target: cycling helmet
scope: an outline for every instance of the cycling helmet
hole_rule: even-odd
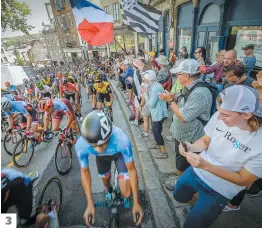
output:
[[[75,81],[73,76],[68,76],[68,81],[72,83],[76,82]]]
[[[39,105],[39,109],[41,112],[45,112],[46,111],[50,108],[53,107],[53,102],[51,98],[44,98],[40,100]]]
[[[37,83],[36,81],[36,87],[38,88],[42,88],[43,86],[43,82],[42,81],[38,81]]]
[[[102,80],[102,75],[100,74],[96,74],[95,78],[95,82],[101,82]]]
[[[63,82],[64,85],[68,83],[68,79],[66,77],[65,79],[64,77]]]
[[[3,93],[7,93],[8,92],[6,88],[1,88],[1,92]]]
[[[5,83],[4,83],[6,87],[10,87],[11,84],[10,81],[5,81]]]
[[[4,96],[1,100],[1,107],[3,111],[8,111],[11,107],[11,102],[9,98],[5,97]]]
[[[91,146],[103,145],[106,141],[107,142],[110,137],[112,133],[113,126],[111,121],[104,112],[96,110],[94,110],[87,115],[83,121],[81,128],[81,131],[82,135],[87,141]]]
[[[30,81],[26,78],[24,78],[23,81],[24,84],[28,84],[29,82]]]

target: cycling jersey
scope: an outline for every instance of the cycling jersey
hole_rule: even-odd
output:
[[[90,145],[88,143],[83,137],[80,137],[77,141],[75,147],[76,154],[81,167],[82,168],[88,167],[89,166],[89,162],[88,158],[89,154],[92,154],[96,156],[114,156],[119,153],[123,154],[124,162],[127,163],[133,161],[133,155],[132,146],[130,141],[124,132],[119,128],[115,126],[113,126],[112,134],[109,140],[107,147],[103,153],[99,153]]]
[[[62,119],[64,115],[65,114],[69,112],[71,112],[73,119],[74,121],[75,119],[75,115],[71,104],[67,99],[63,99],[63,98],[61,99],[57,99],[53,100],[54,108],[53,112],[54,110],[53,118],[56,119],[62,120]]]
[[[77,87],[72,83],[69,82],[65,85],[61,85],[60,88],[60,96],[64,95],[63,94],[63,93],[68,94],[75,94],[77,91]]]
[[[111,94],[112,92],[111,88],[108,82],[103,81],[102,84],[103,82],[103,86],[101,87],[99,87],[98,83],[95,83],[94,86],[94,94],[98,93],[107,94]]]
[[[37,96],[38,94],[42,95],[40,94],[51,93],[51,88],[49,86],[45,85],[43,85],[43,89],[41,91],[40,89],[36,87],[35,90],[35,95]]]
[[[15,95],[11,94],[3,94],[2,97],[6,97],[7,98],[11,101],[16,101]]]
[[[22,116],[25,116],[29,114],[29,112],[28,112],[30,107],[29,107],[30,105],[25,102],[21,101],[12,101],[11,104],[11,110],[7,112],[3,112],[7,115],[5,116],[11,116],[9,115],[16,113],[20,113],[24,115]]]
[[[52,83],[51,84],[51,79],[49,78],[45,79],[47,80],[43,79],[42,81],[44,85],[50,86]]]
[[[12,92],[12,91],[16,91],[17,89],[15,85],[10,85],[10,87],[6,87],[6,90]]]
[[[53,99],[54,111],[63,111],[65,113],[69,111],[70,111],[68,107],[63,101],[59,99],[55,99],[54,101]]]

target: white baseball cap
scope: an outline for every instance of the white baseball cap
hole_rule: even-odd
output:
[[[262,106],[259,101],[259,95],[256,89],[249,87],[241,85],[235,85],[227,88],[220,92],[220,96],[222,100],[222,103],[220,107],[225,110],[242,113],[251,113],[256,116],[261,117],[262,117]]]
[[[144,78],[150,81],[155,81],[156,79],[156,75],[155,71],[152,70],[148,70],[144,72],[143,71],[142,75]]]
[[[174,74],[180,73],[191,74],[195,74],[200,72],[200,68],[198,62],[194,59],[187,59],[183,61],[178,65],[178,66],[171,69],[170,72]]]

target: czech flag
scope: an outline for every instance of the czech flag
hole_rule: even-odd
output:
[[[107,14],[107,13],[95,5],[85,0],[70,0],[77,27],[82,39],[91,45],[95,46],[99,46],[107,44],[112,43],[114,39],[113,28],[113,22],[114,20],[112,16]]]

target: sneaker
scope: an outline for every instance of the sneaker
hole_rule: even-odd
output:
[[[155,143],[154,143],[150,145],[149,148],[150,149],[160,149],[160,146]]]
[[[165,183],[165,185],[166,189],[170,191],[174,191],[175,190],[176,182],[177,181],[173,182],[169,182]]]
[[[236,208],[232,208],[228,206],[225,206],[224,210],[223,208],[223,212],[235,211],[240,210],[240,206],[239,206]]]
[[[149,134],[148,133],[143,131],[142,136],[144,138],[150,137],[149,136]]]
[[[166,136],[166,140],[169,141],[174,142],[175,141],[173,137],[171,136]]]
[[[139,126],[138,121],[136,120],[132,121],[129,123],[134,126]]]
[[[168,158],[168,153],[167,152],[165,153],[160,152],[155,155],[153,156],[157,159],[163,159]]]
[[[262,189],[256,189],[251,187],[248,191],[247,189],[246,195],[252,197],[258,196],[258,195],[262,193]]]

